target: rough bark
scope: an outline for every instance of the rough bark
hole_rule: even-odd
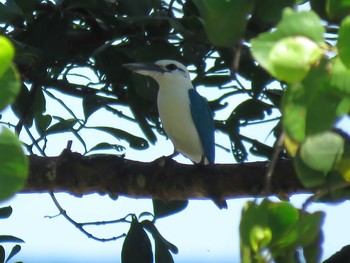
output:
[[[66,150],[58,157],[49,157],[29,156],[30,164],[30,174],[26,185],[22,192],[27,193],[36,193],[52,191],[57,192],[66,192],[78,196],[93,193],[128,196],[133,197],[150,197],[168,200],[200,199],[207,198],[232,198],[252,196],[260,196],[265,183],[265,176],[268,162],[259,162],[239,164],[219,164],[207,166],[186,165],[177,163],[170,159],[162,158],[150,163],[144,163],[125,159],[120,157],[108,155],[88,157]],[[300,183],[296,176],[291,160],[279,160],[276,165],[267,194],[287,196],[294,193],[308,192]]]

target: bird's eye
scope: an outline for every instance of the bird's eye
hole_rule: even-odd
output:
[[[173,64],[169,64],[165,66],[167,70],[172,71],[177,69],[177,66],[176,65],[172,63]]]

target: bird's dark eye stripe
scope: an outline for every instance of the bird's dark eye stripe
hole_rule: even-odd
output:
[[[178,68],[175,64],[171,63],[173,64],[169,64],[165,66],[166,69],[170,71],[176,70]]]

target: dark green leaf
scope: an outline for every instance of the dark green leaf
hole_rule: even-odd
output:
[[[46,130],[46,135],[51,134],[67,132],[72,131],[74,130],[74,126],[78,123],[79,120],[72,118],[73,119],[68,119],[66,120],[58,117],[54,117],[59,120],[58,122],[52,125]]]
[[[106,104],[106,99],[105,101],[103,97],[98,96],[94,94],[89,94],[85,96],[84,97],[82,103],[85,119],[86,120],[96,111],[100,109],[102,106]]]
[[[21,9],[19,7],[14,0],[8,0],[4,3],[6,4],[0,3],[0,21],[4,23],[11,23],[15,20],[22,17],[23,14]]]
[[[248,0],[225,1],[209,0],[194,0],[195,3],[204,21],[205,28],[210,42],[217,46],[231,46],[239,42],[243,36],[248,19],[247,18],[252,12],[254,1]]]
[[[257,19],[256,23],[266,23],[271,25],[275,25],[281,18],[283,9],[287,7],[293,7],[296,1],[294,0],[281,0],[277,1],[273,0],[266,0],[264,1],[255,1],[254,11],[253,15],[253,19]]]
[[[193,81],[193,85],[197,86],[200,85],[204,85],[210,87],[210,86],[215,87],[220,87],[232,81],[231,76],[227,75],[209,75],[199,78],[194,79]]]
[[[151,244],[149,239],[141,224],[137,220],[135,216],[133,216],[130,228],[125,238],[122,249],[121,255],[122,263],[153,263],[153,256]]]
[[[0,243],[23,243],[25,242],[21,239],[10,235],[0,235]]]
[[[154,223],[148,220],[145,220],[140,223],[152,234],[152,235],[155,241],[158,242],[163,243],[164,246],[173,253],[176,254],[178,253],[178,248],[173,244],[166,240],[159,232]]]
[[[184,201],[164,201],[156,199],[152,199],[153,203],[154,215],[156,219],[159,218],[171,215],[179,212],[183,210],[187,207],[188,203],[188,200]]]
[[[248,100],[241,102],[234,110],[235,117],[239,119],[239,120],[248,121],[261,120],[265,118],[265,114],[271,115],[273,106],[259,100],[253,99],[248,99]]]
[[[64,1],[64,3],[67,9],[85,9],[90,10],[94,12],[105,12],[112,11],[113,9],[111,5],[108,1],[104,1],[86,0],[67,0],[69,1]]]
[[[118,152],[125,151],[125,147],[124,147],[120,145],[107,143],[105,142],[101,143],[100,143],[96,145],[89,150],[89,152],[99,150],[110,150],[112,149],[117,151]]]
[[[168,248],[165,244],[158,239],[155,239],[155,263],[174,263],[173,257]]]
[[[52,117],[51,116],[46,114],[47,115],[39,115],[35,118],[35,122],[37,130],[40,135],[44,135],[45,134],[47,129],[50,125],[52,121]]]
[[[130,147],[141,150],[145,149],[149,147],[148,142],[144,139],[133,135],[123,130],[118,129],[110,127],[97,126],[93,127],[90,127],[110,134],[120,140],[126,140],[129,144]]]
[[[0,219],[2,219],[10,217],[12,213],[12,207],[10,206],[6,206],[8,207],[4,207],[0,208]]]
[[[310,0],[310,3],[312,10],[316,12],[322,19],[326,20],[328,19],[326,11],[326,4],[327,0]]]
[[[344,64],[349,70],[350,66],[350,48],[348,44],[350,41],[350,16],[343,19],[343,20],[339,29],[337,46],[338,50],[339,57]],[[350,4],[349,6],[349,12],[350,10]]]
[[[118,8],[122,14],[129,16],[148,16],[150,13],[155,1],[149,0],[136,0],[132,1],[126,0],[119,0],[118,3]]]
[[[6,260],[7,263],[12,257],[13,257],[20,252],[21,248],[21,246],[19,245],[15,245],[12,249],[9,255]]]
[[[350,9],[350,2],[347,0],[327,0],[326,10],[329,18],[332,19],[340,20],[341,19],[348,15],[349,15]]]
[[[4,263],[5,261],[5,250],[3,246],[1,244],[0,247],[0,263]]]

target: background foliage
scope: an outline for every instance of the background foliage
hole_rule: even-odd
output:
[[[0,109],[13,102],[12,109],[19,121],[10,125],[19,136],[28,136],[31,140],[24,145],[30,154],[39,153],[44,156],[46,147],[52,135],[59,133],[72,133],[84,149],[83,155],[96,150],[116,150],[122,155],[126,149],[120,142],[127,142],[132,149],[143,150],[156,142],[158,134],[163,134],[155,105],[157,85],[150,79],[131,74],[121,64],[137,61],[154,61],[160,59],[175,59],[189,66],[194,76],[194,86],[218,90],[217,96],[208,103],[216,113],[233,108],[226,118],[215,120],[216,130],[230,137],[230,145],[220,145],[230,149],[237,162],[245,162],[249,153],[277,161],[277,157],[292,158],[300,181],[316,193],[312,200],[335,201],[347,199],[349,194],[350,162],[349,134],[337,127],[339,118],[349,115],[350,109],[350,17],[350,1],[320,0],[309,1],[287,0],[272,1],[246,0],[219,1],[215,0],[162,1],[158,0],[117,1],[73,0],[42,1],[34,0],[7,0],[0,8],[1,33],[7,38],[1,38],[0,67],[1,94]],[[278,262],[300,262],[295,252],[302,249],[307,262],[319,262],[322,237],[320,230],[324,216],[321,212],[312,214],[294,208],[286,202],[274,203],[266,200],[261,203],[248,203],[242,213],[241,232],[241,256],[243,262],[267,262],[273,258]],[[178,251],[158,233],[152,221],[140,220],[132,214],[130,230],[125,239],[122,255],[123,262],[130,262],[133,256],[141,257],[146,262],[152,262],[153,256],[146,230],[151,233],[155,241],[155,262],[172,262],[171,252]],[[276,126],[271,132],[288,150],[275,151],[271,146],[239,133],[246,126],[271,120],[276,120]],[[90,124],[89,119],[101,108],[139,126],[145,136],[137,136],[120,127]],[[90,148],[80,133],[85,129],[92,129],[110,134],[118,140],[114,142],[102,141]],[[80,119],[57,94],[62,94],[81,99],[84,117]],[[70,77],[82,68],[91,70],[98,79],[95,83],[89,79],[85,84],[72,82]],[[49,97],[59,103],[65,110],[65,115],[52,115],[46,111]],[[14,165],[22,178],[2,200],[20,188],[26,177],[26,162]],[[17,68],[21,79],[19,95],[14,102],[18,81],[12,60]],[[245,98],[232,108],[232,103],[238,93]],[[11,184],[4,171],[0,171],[5,186]],[[121,106],[131,109],[132,116],[126,115],[120,110]],[[0,138],[13,136],[4,128]],[[167,215],[179,210],[177,203],[174,209],[164,214]],[[8,152],[1,147],[0,157]],[[136,255],[133,251],[145,251]],[[142,244],[134,240],[145,240]]]

